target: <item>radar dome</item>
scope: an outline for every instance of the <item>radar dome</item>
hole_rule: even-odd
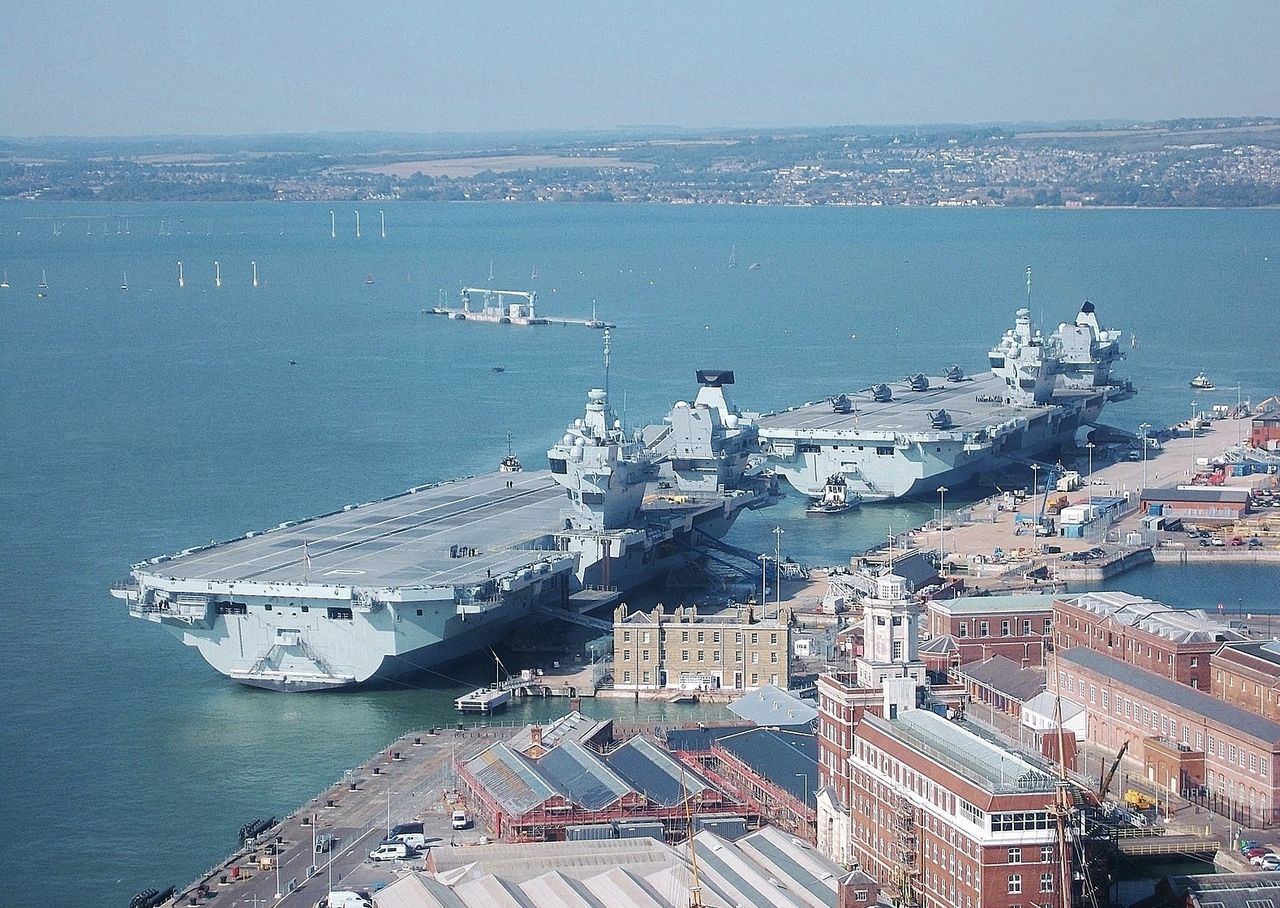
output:
[[[680,400],[675,403],[674,408],[677,409],[688,409],[690,405],[687,401]]]
[[[604,402],[607,398],[607,393],[602,389],[592,389],[588,391],[588,399],[593,402]]]

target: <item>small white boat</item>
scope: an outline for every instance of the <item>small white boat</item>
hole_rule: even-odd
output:
[[[834,474],[827,479],[821,498],[814,500],[806,509],[806,514],[817,515],[833,515],[845,512],[861,504],[861,496],[849,490],[847,480],[843,474]]]
[[[3,277],[0,281],[0,289],[9,289],[10,286],[7,277],[7,269],[3,273]]]
[[[120,286],[120,290],[124,291],[128,291],[127,272],[122,272],[122,282]]]
[[[47,290],[49,285],[48,286],[47,280],[46,273],[44,269],[42,269],[42,274],[41,279],[37,285],[37,290]]]
[[[1213,381],[1207,376],[1205,372],[1201,371],[1189,382],[1191,387],[1201,390],[1211,390],[1215,388]]]

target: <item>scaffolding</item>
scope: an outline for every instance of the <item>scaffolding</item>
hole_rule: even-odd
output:
[[[906,908],[919,904],[917,891],[919,870],[918,853],[919,849],[915,806],[906,795],[900,796],[894,818],[894,851],[895,865],[893,871],[894,905]]]

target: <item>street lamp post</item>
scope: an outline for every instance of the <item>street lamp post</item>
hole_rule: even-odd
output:
[[[1038,472],[1040,468],[1038,463],[1034,463],[1030,466],[1033,472],[1033,483],[1031,499],[1031,504],[1033,512],[1032,532],[1033,536],[1031,548],[1033,553],[1038,551],[1038,542],[1040,515],[1035,506],[1035,499],[1038,493]]]
[[[775,578],[776,592],[775,596],[776,608],[776,614],[780,614],[781,594],[782,583],[781,582],[781,538],[784,531],[780,526],[774,528],[775,542]]]
[[[1150,446],[1150,440],[1148,433],[1151,428],[1150,424],[1143,422],[1139,427],[1142,437],[1143,454],[1142,459],[1143,470],[1142,477],[1142,489],[1145,490],[1147,485],[1147,462],[1148,450]]]
[[[1197,471],[1195,438],[1196,420],[1196,416],[1198,404],[1198,400],[1192,400],[1191,405],[1190,434],[1191,440],[1191,466],[1189,476],[1193,477]]]
[[[937,490],[939,494],[939,531],[940,535],[939,542],[939,569],[940,573],[945,572],[943,567],[945,556],[945,534],[944,511],[944,505],[945,493],[949,490],[944,486],[939,486]]]
[[[1088,452],[1088,467],[1087,478],[1091,478],[1092,470],[1092,465],[1093,449],[1095,448],[1095,444],[1090,441],[1085,446]]]

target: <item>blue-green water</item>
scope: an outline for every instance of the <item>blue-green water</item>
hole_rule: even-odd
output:
[[[234,687],[160,629],[129,620],[105,589],[139,559],[496,465],[509,431],[524,462],[534,465],[601,376],[598,332],[567,328],[524,330],[457,324],[419,314],[443,286],[451,302],[460,281],[484,285],[492,260],[496,285],[538,289],[546,313],[585,317],[596,299],[601,316],[617,322],[610,388],[631,424],[655,418],[692,390],[696,367],[734,368],[740,406],[763,410],[957,361],[975,370],[1024,300],[1023,269],[1034,266],[1033,313],[1068,321],[1086,296],[1097,303],[1104,322],[1138,333],[1127,367],[1144,393],[1106,414],[1118,426],[1177,421],[1189,412],[1188,378],[1201,368],[1254,400],[1278,390],[1275,351],[1280,340],[1280,211],[1073,212],[390,205],[386,240],[378,238],[376,206],[362,206],[364,239],[352,236],[353,207],[339,208],[340,237],[330,239],[328,205],[122,206],[115,208],[0,204],[0,263],[12,287],[0,291],[0,680],[0,758],[7,786],[0,813],[9,840],[0,851],[0,902],[36,905],[122,903],[144,886],[187,881],[230,849],[235,829],[252,816],[288,810],[404,729],[445,720],[462,678],[364,694],[281,696]],[[805,561],[835,561],[929,515],[932,502],[877,507],[815,527],[793,500],[740,521],[734,541],[772,549],[774,525],[785,527],[784,547]],[[1168,567],[1130,575],[1121,585],[1188,606],[1270,598],[1277,571],[1252,569],[1216,575]],[[68,860],[44,861],[51,835]],[[35,297],[42,268],[51,284],[46,300]],[[187,288],[176,287],[176,260],[185,262]],[[221,262],[224,287],[213,288],[213,260]],[[250,287],[250,261],[257,261],[262,287]],[[1236,400],[1232,389],[1200,403]]]

